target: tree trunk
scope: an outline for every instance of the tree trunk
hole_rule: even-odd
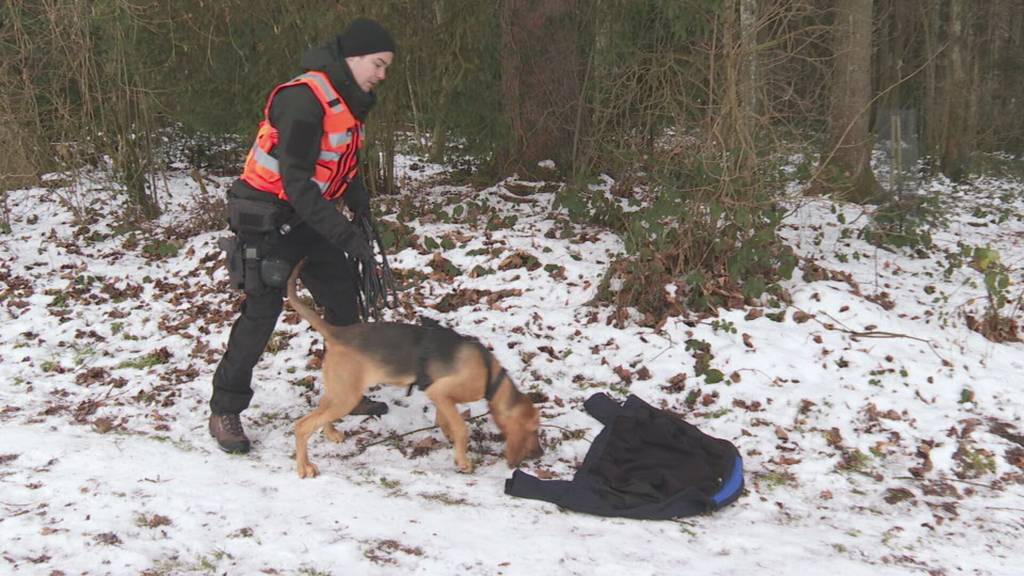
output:
[[[745,105],[748,130],[752,131],[755,118],[760,112],[757,94],[760,72],[757,55],[754,48],[757,44],[756,29],[759,9],[757,0],[740,0],[740,53],[742,59],[740,77],[740,96]]]
[[[924,56],[927,60],[924,71],[922,139],[932,164],[931,168],[935,169],[938,158],[939,144],[943,130],[942,105],[939,99],[939,62],[941,58],[935,56],[942,43],[942,22],[939,15],[940,11],[939,0],[924,0],[920,6],[920,15],[924,30]]]
[[[969,157],[973,147],[973,100],[975,95],[972,89],[970,80],[972,75],[968,64],[970,27],[967,21],[969,8],[968,0],[951,0],[947,28],[949,33],[947,53],[947,63],[946,76],[942,85],[944,112],[944,121],[939,160],[941,172],[954,181],[959,181],[966,177],[968,171]]]
[[[877,199],[882,191],[871,168],[872,136],[870,132],[871,78],[872,0],[840,0],[836,2],[833,45],[835,54],[829,122],[826,147],[823,153],[821,170],[826,180],[818,184],[838,196],[852,201],[863,202]]]
[[[748,63],[752,58],[749,37],[745,37],[741,11],[740,0],[725,0],[723,5],[721,57],[716,59],[716,63],[722,68],[720,92],[721,96],[715,101],[718,105],[714,118],[715,132],[718,140],[723,149],[739,159],[739,165],[745,168],[752,168],[756,159],[753,148],[752,133],[752,105],[754,86],[750,77]],[[743,4],[749,4],[752,0],[743,0]]]
[[[501,8],[503,113],[511,134],[507,153],[503,155],[504,168],[532,171],[540,160],[552,159],[570,171],[574,132],[577,122],[577,110],[586,60],[581,45],[581,9],[579,0],[503,0]]]

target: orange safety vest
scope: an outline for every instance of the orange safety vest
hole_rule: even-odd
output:
[[[282,88],[298,85],[306,85],[312,90],[324,109],[320,150],[311,180],[318,186],[323,196],[330,201],[338,198],[344,193],[357,171],[357,150],[362,147],[364,138],[363,125],[351,112],[323,72],[310,71],[276,87],[270,94],[264,112],[264,119],[260,122],[255,142],[248,154],[241,178],[253,188],[274,194],[280,199],[288,201],[280,174],[279,163],[273,152],[279,140],[279,131],[270,124],[270,108],[274,97]]]

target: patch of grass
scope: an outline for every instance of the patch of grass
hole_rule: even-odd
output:
[[[469,505],[468,501],[462,498],[457,498],[445,493],[438,492],[436,493],[426,493],[421,495],[424,499],[438,502],[445,505],[452,506]]]
[[[132,359],[124,361],[117,365],[115,368],[120,369],[124,368],[137,369],[144,369],[166,363],[169,359],[158,351]]]
[[[159,514],[148,515],[141,513],[136,515],[135,520],[135,526],[142,528],[156,528],[164,526],[169,526],[173,524],[171,520],[167,517]]]
[[[787,471],[769,471],[764,473],[755,473],[755,481],[760,488],[767,492],[782,486],[792,486],[796,484],[796,479],[794,475]]]
[[[131,360],[127,360],[114,367],[117,368],[133,368],[136,370],[142,370],[146,368],[152,368],[160,365],[167,361],[162,360],[157,356],[152,354],[148,354]]]
[[[42,362],[40,366],[43,372],[48,373],[53,372],[57,372],[59,373],[64,371],[58,360],[49,359]]]
[[[312,375],[307,376],[303,377],[296,380],[291,383],[294,386],[300,387],[309,392],[314,392],[316,383],[316,377]]]
[[[684,401],[688,408],[693,409],[696,405],[701,396],[701,391],[695,388],[690,390],[686,397]]]
[[[972,450],[962,445],[953,457],[958,463],[956,474],[959,478],[964,479],[979,478],[987,474],[994,474],[996,471],[996,461],[994,455],[987,450],[979,449]]]
[[[70,346],[74,352],[74,355],[72,360],[75,366],[81,366],[88,360],[97,355],[98,352],[93,345],[82,343],[83,344],[75,343]]]
[[[142,250],[143,254],[158,259],[173,257],[178,254],[180,247],[175,243],[171,241],[161,240],[155,240],[143,245]]]
[[[176,439],[163,435],[155,435],[150,438],[159,442],[169,444],[180,450],[187,452],[193,452],[197,450],[194,445],[183,439]]]
[[[689,526],[683,523],[679,523],[679,528],[682,533],[695,538],[699,536],[699,534]]]
[[[404,545],[396,540],[390,539],[373,542],[364,552],[364,556],[371,561],[380,565],[393,565],[398,563],[393,556],[396,552],[401,552],[408,555],[415,556],[423,556],[424,552],[421,548],[408,546]]]
[[[858,472],[864,474],[869,474],[869,471],[871,459],[870,455],[858,449],[848,450],[843,452],[841,462],[837,465],[837,469],[845,471]]]
[[[488,275],[494,274],[496,272],[491,268],[485,267],[480,265],[476,265],[467,275],[471,278],[476,278]]]
[[[706,414],[706,418],[711,419],[716,419],[726,415],[732,411],[728,408],[720,408],[720,409],[710,412]]]
[[[179,574],[189,570],[189,566],[184,562],[177,558],[170,558],[168,559],[158,560],[152,567],[145,570],[140,573],[141,576],[170,576],[174,574]]]
[[[266,351],[272,354],[285,350],[288,346],[290,341],[296,334],[292,333],[279,331],[274,331],[266,347]]]
[[[205,556],[200,556],[196,563],[191,568],[194,570],[212,574],[217,572],[217,564],[209,558]]]

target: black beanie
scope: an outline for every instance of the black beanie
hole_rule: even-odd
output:
[[[352,57],[381,52],[395,52],[395,45],[391,36],[383,26],[374,20],[368,18],[360,17],[352,21],[343,33],[338,38],[345,57]]]

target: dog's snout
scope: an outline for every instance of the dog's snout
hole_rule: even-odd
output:
[[[543,447],[539,441],[535,441],[527,455],[527,459],[536,459],[541,457],[544,453]]]

